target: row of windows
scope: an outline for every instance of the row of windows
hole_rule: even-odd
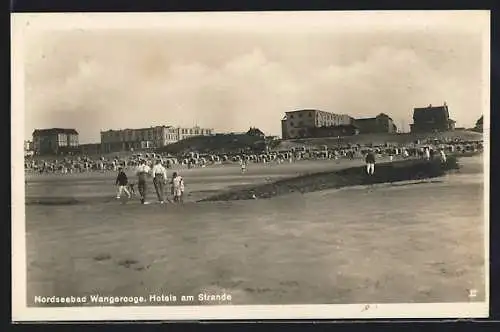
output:
[[[210,134],[210,130],[206,129],[181,129],[181,134],[199,135]]]
[[[299,113],[298,116],[298,118],[302,118],[303,117],[303,113]],[[310,112],[309,114],[308,112],[308,117],[312,117],[312,112]],[[290,114],[290,118],[292,119],[294,118],[294,114]]]
[[[329,120],[331,121],[319,120],[321,121],[317,121],[316,124],[318,126],[324,126],[335,125],[346,124],[341,121],[337,120]],[[304,121],[299,121],[297,124],[298,127],[300,127],[304,126]],[[292,121],[290,121],[290,126],[294,127],[295,125],[296,124]]]
[[[328,119],[344,119],[345,117],[344,115],[340,115],[329,113],[317,113],[315,117],[323,120]],[[297,114],[291,114],[289,115],[290,119],[294,119],[296,115],[299,118],[303,118],[304,114],[305,113],[299,113]],[[307,117],[312,118],[314,112],[309,112],[308,114],[307,112]]]
[[[156,137],[160,136],[162,132],[158,130],[159,131],[147,130],[149,131],[123,132],[118,131],[103,133],[103,137],[115,138],[122,137],[132,137],[136,136],[141,137]],[[210,130],[206,129],[180,129],[179,131],[183,134],[197,135],[210,134]],[[177,134],[177,130],[173,129],[167,131],[167,133]]]

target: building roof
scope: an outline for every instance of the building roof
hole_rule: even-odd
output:
[[[33,133],[33,135],[53,134],[69,134],[78,135],[78,133],[75,129],[59,128],[52,128],[48,129],[35,129]]]
[[[143,131],[161,128],[174,129],[199,129],[212,131],[215,129],[211,128],[204,128],[199,126],[189,127],[184,127],[169,125],[158,125],[156,126],[145,127],[139,128],[135,128],[115,129],[101,130],[101,133],[115,132],[134,131]]]
[[[289,114],[304,112],[313,112],[326,113],[331,114],[337,116],[347,116],[351,117],[348,114],[332,112],[330,111],[326,111],[315,109],[301,109],[297,110],[289,111],[285,112],[285,117],[281,120],[286,120],[286,115]]]
[[[448,114],[448,110],[447,106],[433,106],[429,106],[424,108],[414,108],[414,114],[413,112],[414,117],[426,117],[433,116],[439,114]]]
[[[252,135],[265,136],[264,132],[257,128],[253,127],[252,127],[245,133],[248,135]]]
[[[293,113],[297,112],[310,111],[320,111],[316,109],[300,109],[298,110],[288,111],[285,113]]]
[[[376,120],[376,117],[372,117],[368,118],[356,118],[355,120],[356,122],[361,121],[372,121]]]
[[[414,112],[421,112],[438,111],[445,111],[447,110],[447,106],[446,105],[440,106],[434,106],[430,105],[426,107],[424,107],[414,108]]]
[[[433,119],[439,118],[441,119],[445,119],[449,118],[449,114],[447,105],[439,106],[435,106],[429,105],[428,107],[422,108],[414,108],[413,118],[414,120],[425,121],[430,121]]]
[[[364,118],[356,118],[355,121],[371,121],[378,119],[376,118],[384,117],[389,119],[392,120],[392,118],[386,114],[385,113],[381,113],[374,117]]]

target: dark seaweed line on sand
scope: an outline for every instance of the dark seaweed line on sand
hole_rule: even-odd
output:
[[[374,176],[369,177],[366,174],[364,166],[353,167],[335,171],[327,171],[310,174],[301,175],[296,177],[278,180],[274,182],[265,184],[258,185],[248,188],[231,190],[199,200],[199,202],[216,201],[246,200],[258,198],[269,198],[296,192],[305,193],[330,189],[338,189],[343,187],[413,180],[417,180],[442,176],[448,171],[460,168],[459,167],[456,156],[450,156],[446,163],[442,163],[438,160],[427,161],[421,160],[409,160],[377,164]]]

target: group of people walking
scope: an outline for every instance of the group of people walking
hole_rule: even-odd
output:
[[[148,166],[146,160],[142,159],[136,169],[135,174],[137,177],[137,187],[139,194],[141,204],[150,204],[147,200],[148,186],[148,179],[152,176],[153,182],[152,180],[157,196],[158,201],[161,205],[165,203],[165,187],[168,183],[167,171],[160,159],[157,160],[152,168]],[[116,185],[118,186],[116,199],[120,199],[123,193],[127,194],[128,198],[132,198],[132,195],[136,196],[135,187],[135,183],[129,181],[127,176],[123,168],[120,168],[116,179]],[[171,188],[171,192],[174,202],[183,202],[184,190],[184,179],[175,171],[170,182]]]

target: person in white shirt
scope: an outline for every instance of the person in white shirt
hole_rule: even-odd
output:
[[[431,159],[430,156],[430,148],[428,147],[426,147],[424,152],[425,158],[426,160],[430,160]]]
[[[444,165],[445,164],[447,159],[446,156],[444,149],[440,149],[440,153],[441,161]]]
[[[167,173],[166,169],[162,164],[160,159],[158,159],[153,167],[152,172],[153,178],[153,182],[156,192],[160,204],[164,204],[164,186],[167,182]]]
[[[409,153],[407,149],[406,148],[402,148],[401,153],[403,157],[404,159],[405,157],[405,159],[409,157]]]
[[[243,175],[246,171],[246,159],[242,158],[240,161],[241,172]]]
[[[138,188],[140,196],[141,204],[150,204],[146,201],[147,187],[147,183],[146,179],[150,173],[150,168],[151,167],[147,166],[145,159],[141,160],[136,172],[136,173],[138,177]]]
[[[172,193],[174,197],[174,202],[178,202],[182,203],[183,201],[184,187],[184,182],[182,177],[176,172],[173,173],[172,182]]]

